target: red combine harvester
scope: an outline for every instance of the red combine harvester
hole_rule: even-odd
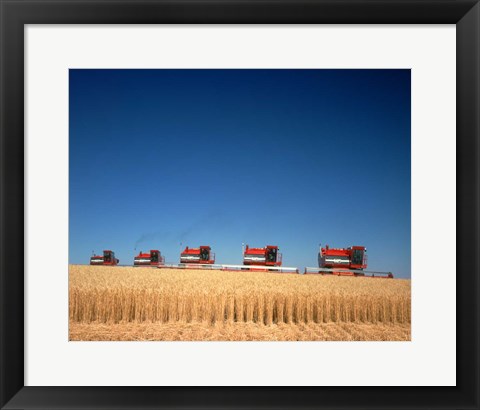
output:
[[[348,248],[330,248],[327,244],[326,247],[319,250],[318,259],[319,268],[305,268],[305,273],[311,273],[328,274],[340,276],[363,276],[383,278],[393,278],[393,274],[390,272],[380,272],[366,271],[367,263],[366,247],[362,246],[352,246]]]
[[[215,254],[211,252],[211,246],[201,246],[198,248],[189,248],[188,245],[181,254],[180,259],[180,264],[195,264],[199,265],[204,264],[208,264],[210,265],[215,263]]]
[[[95,255],[90,258],[90,265],[110,266],[114,266],[118,265],[119,261],[119,260],[115,258],[115,255],[113,251],[109,250],[104,250],[103,252],[103,256],[101,255]]]
[[[320,249],[318,257],[319,267],[322,268],[332,268],[330,269],[341,268],[339,272],[343,273],[343,269],[348,269],[350,273],[354,270],[364,270],[367,266],[367,261],[366,248],[361,246],[354,246],[347,248],[330,248],[327,244],[326,247]]]
[[[165,263],[164,257],[161,254],[159,250],[150,250],[150,253],[142,253],[142,251],[136,256],[134,258],[134,266],[152,266],[156,267]]]
[[[247,244],[243,253],[243,265],[256,266],[263,266],[280,267],[282,264],[282,254],[278,252],[278,247],[269,245],[263,248],[250,248]]]
[[[253,271],[272,271],[290,273],[298,273],[298,268],[290,267],[281,267],[282,261],[281,255],[278,251],[278,247],[274,246],[268,246],[264,248],[248,248],[243,250],[244,261],[244,265],[215,264],[215,256],[211,251],[210,246],[201,246],[198,248],[187,248],[181,253],[180,264],[176,265],[170,264],[163,264],[158,266],[158,268],[186,269],[207,269],[229,271],[240,271],[244,270]]]

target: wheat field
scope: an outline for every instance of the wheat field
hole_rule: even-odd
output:
[[[410,340],[411,306],[410,280],[339,277],[258,272],[111,267],[69,265],[69,340]]]

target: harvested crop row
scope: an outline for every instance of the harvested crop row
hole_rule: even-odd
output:
[[[394,324],[342,323],[274,324],[269,326],[251,322],[240,322],[207,324],[202,322],[146,323],[125,323],[115,324],[93,323],[89,324],[70,322],[70,341],[77,341],[217,341],[407,341],[411,339],[410,324]]]
[[[267,325],[276,324],[327,323],[331,322],[410,324],[410,281],[361,278],[343,278],[308,275],[277,274],[268,272],[235,272],[137,268],[70,266],[69,289],[69,317],[72,322],[81,323],[167,323],[184,322],[225,323],[248,322]]]

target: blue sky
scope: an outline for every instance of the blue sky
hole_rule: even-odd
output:
[[[411,187],[410,162],[410,70],[70,70],[69,108],[70,118],[70,184],[69,263],[87,264],[93,250],[113,249],[122,264],[132,264],[134,255],[141,250],[160,249],[168,262],[178,263],[181,246],[212,245],[218,263],[240,264],[242,260],[242,242],[251,246],[279,245],[285,266],[317,266],[318,244],[336,247],[363,245],[368,248],[369,270],[391,271],[398,277],[410,277]]]

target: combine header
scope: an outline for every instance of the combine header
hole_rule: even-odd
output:
[[[165,259],[161,254],[159,250],[150,250],[150,253],[142,253],[142,251],[136,256],[134,258],[134,266],[149,266],[156,267],[165,263]]]
[[[352,246],[348,248],[330,248],[328,245],[324,248],[320,248],[318,256],[319,268],[305,268],[305,274],[312,273],[327,275],[326,274],[341,276],[363,276],[379,278],[393,278],[393,274],[390,272],[382,272],[366,271],[367,265],[367,261],[366,248],[362,246]]]
[[[103,256],[101,255],[93,255],[90,259],[90,265],[109,266],[114,266],[118,265],[119,261],[119,260],[115,258],[115,255],[113,251],[109,250],[104,250],[103,252]]]

